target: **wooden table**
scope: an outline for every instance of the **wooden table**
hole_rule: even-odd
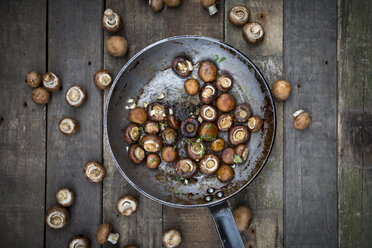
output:
[[[159,13],[153,13],[145,0],[33,1],[8,1],[0,2],[0,54],[0,238],[1,247],[65,247],[70,237],[76,234],[86,234],[92,241],[92,247],[99,247],[94,238],[97,225],[108,221],[120,235],[120,245],[135,244],[139,247],[161,247],[161,233],[169,227],[179,228],[183,236],[182,247],[221,247],[208,209],[183,210],[166,207],[140,196],[118,173],[107,150],[102,131],[103,106],[106,94],[96,88],[92,80],[95,71],[104,68],[116,74],[129,58],[141,49],[154,42],[167,37],[184,34],[204,35],[223,40],[240,50],[252,59],[263,73],[270,84],[283,77],[291,82],[293,91],[290,99],[283,103],[277,102],[278,124],[275,146],[269,161],[255,181],[240,194],[229,202],[232,208],[242,204],[248,205],[253,211],[253,224],[242,236],[247,247],[372,247],[372,241],[372,41],[372,1],[332,0],[299,1],[295,0],[238,0],[220,1],[218,14],[212,17],[200,5],[199,0],[187,0],[178,8],[165,8]],[[123,58],[113,58],[104,51],[104,41],[111,35],[101,30],[100,19],[105,8],[112,8],[120,13],[124,20],[124,28],[119,33],[129,41],[129,54]],[[52,71],[62,78],[63,90],[53,94],[48,106],[37,106],[30,99],[31,90],[24,82],[25,74],[32,69],[41,72]],[[262,23],[267,33],[262,45],[249,45],[243,41],[240,28],[231,25],[227,20],[228,9],[241,2],[251,9],[251,20]],[[77,194],[76,202],[70,209],[70,224],[64,230],[54,231],[45,226],[43,221],[45,210],[56,203],[55,194],[60,187],[71,187]],[[84,179],[82,168],[89,159],[104,162],[108,175],[102,184],[91,184]],[[139,211],[131,217],[120,217],[115,209],[115,204],[120,195],[129,193],[135,195],[140,201]],[[64,92],[72,84],[81,84],[88,92],[87,102],[80,108],[69,107],[64,100]],[[58,130],[58,122],[64,115],[79,118],[81,128],[76,136],[64,137]],[[301,107],[310,112],[314,121],[308,129],[301,131],[293,129],[291,114]]]

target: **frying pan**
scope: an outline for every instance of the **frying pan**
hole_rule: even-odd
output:
[[[126,63],[116,77],[108,95],[104,115],[104,130],[110,153],[118,170],[122,175],[134,188],[147,197],[162,204],[178,208],[209,207],[219,234],[223,247],[244,247],[243,243],[226,200],[237,194],[250,184],[262,169],[268,158],[274,142],[276,127],[275,105],[268,85],[256,66],[244,55],[236,49],[225,43],[212,38],[200,36],[177,36],[162,40],[150,45],[139,52]],[[199,103],[199,96],[189,96],[185,93],[184,86],[185,79],[179,77],[172,71],[171,63],[174,58],[181,55],[186,56],[195,64],[199,61],[206,60],[215,61],[220,73],[227,72],[234,78],[234,86],[231,92],[239,103],[248,102],[252,108],[254,114],[263,118],[263,128],[257,133],[252,133],[250,141],[247,145],[249,150],[249,157],[244,163],[234,166],[235,178],[229,183],[222,183],[214,176],[205,176],[199,172],[187,184],[179,182],[172,163],[162,162],[156,170],[150,170],[144,164],[138,165],[131,162],[127,154],[127,145],[124,141],[122,131],[125,126],[129,124],[128,116],[129,110],[125,107],[132,104],[127,101],[133,98],[138,106],[155,101],[160,94],[164,94],[165,98],[160,101],[173,110],[174,114],[181,120],[189,117],[190,113],[195,111]],[[178,145],[180,157],[186,157],[183,140],[179,138]],[[222,133],[218,135],[227,141],[226,133]],[[192,74],[197,76],[196,68]]]

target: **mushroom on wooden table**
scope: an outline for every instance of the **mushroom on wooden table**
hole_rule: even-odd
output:
[[[122,27],[122,19],[120,15],[112,10],[113,9],[106,9],[102,17],[101,22],[102,26],[106,31],[111,32],[118,32]]]
[[[106,173],[105,167],[101,164],[96,161],[91,161],[87,162],[83,169],[83,170],[84,175],[88,181],[94,183],[98,183],[102,182],[105,177]]]
[[[181,233],[177,230],[173,228],[172,228],[165,231],[162,236],[162,243],[164,247],[169,248],[175,248],[179,246],[182,240]]]
[[[119,238],[119,234],[117,233],[111,233],[111,225],[106,223],[104,223],[99,226],[96,232],[96,241],[100,244],[104,244],[107,242],[111,242],[109,243],[115,244],[118,242]]]
[[[248,23],[243,26],[242,33],[244,39],[248,42],[253,44],[261,42],[263,40],[264,36],[265,33],[263,28],[262,25],[256,22],[252,22],[254,23]]]
[[[137,211],[138,207],[138,203],[137,199],[130,195],[124,195],[118,199],[116,206],[117,212],[124,216],[129,216],[133,214]]]
[[[56,230],[64,228],[68,223],[69,219],[69,214],[67,210],[64,207],[54,206],[47,210],[45,218],[45,221],[48,227],[49,227]]]
[[[250,10],[245,6],[241,5],[237,5],[229,10],[228,17],[229,22],[234,25],[237,26],[242,26],[245,24],[249,21],[250,14]]]
[[[72,205],[74,203],[75,199],[75,192],[68,188],[62,188],[58,190],[56,194],[56,199],[59,205],[63,206],[64,207],[68,207]]]
[[[25,82],[32,88],[36,88],[39,87],[42,81],[42,77],[40,73],[36,71],[31,71],[27,73],[26,76]]]
[[[69,240],[68,244],[68,248],[90,248],[90,239],[83,235],[75,235]]]
[[[78,122],[75,118],[69,117],[64,117],[59,123],[59,128],[62,133],[66,135],[70,135],[74,134],[78,131],[79,127],[79,123]]]
[[[80,106],[85,102],[86,98],[86,92],[84,88],[78,85],[73,85],[66,91],[65,98],[66,102],[71,106],[76,107]]]
[[[40,87],[41,88],[36,88],[32,91],[31,96],[32,101],[36,104],[40,104],[39,105],[43,104],[47,104],[49,102],[50,98],[51,97],[50,92],[45,89]]]
[[[220,1],[218,0],[200,0],[201,4],[204,8],[208,9],[209,13],[211,16],[217,13],[218,11],[217,6],[216,8],[216,4]]]
[[[94,76],[94,82],[97,87],[98,88],[102,90],[109,88],[112,83],[112,75],[109,71],[105,70],[100,70],[96,72]]]
[[[248,230],[248,229],[251,224],[252,220],[252,213],[250,209],[246,206],[241,206],[239,207],[233,211],[233,216],[236,223],[237,227],[240,232]]]
[[[61,86],[61,81],[59,77],[55,74],[52,72],[47,72],[47,73],[43,75],[42,82],[44,88],[50,92],[55,92],[59,90],[60,90]]]

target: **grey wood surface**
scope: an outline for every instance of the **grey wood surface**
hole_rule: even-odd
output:
[[[284,246],[289,247],[337,247],[337,124],[336,120],[337,112],[337,76],[336,71],[337,9],[335,0],[296,1],[286,0],[284,4],[284,77],[292,83],[292,95],[284,104],[284,228]],[[301,131],[294,129],[292,113],[301,108],[310,113],[312,117],[312,122],[309,128]]]

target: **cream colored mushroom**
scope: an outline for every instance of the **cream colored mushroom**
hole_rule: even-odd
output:
[[[129,216],[133,214],[137,211],[138,207],[138,203],[137,199],[130,195],[124,195],[118,199],[116,206],[117,211],[122,215],[125,216]]]

